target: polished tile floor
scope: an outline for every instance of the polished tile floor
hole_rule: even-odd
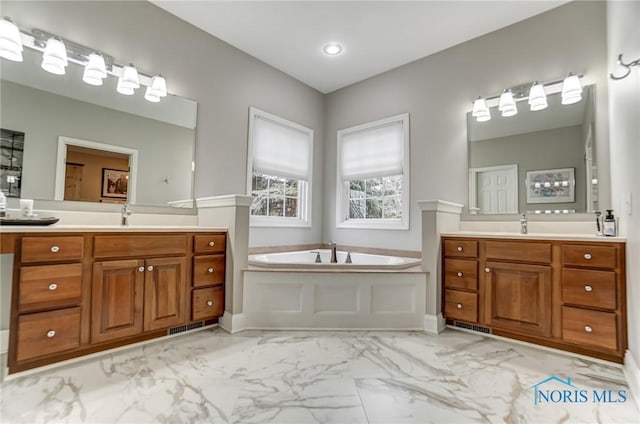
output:
[[[591,392],[609,390],[617,397],[618,390],[628,390],[620,368],[482,336],[449,330],[438,336],[407,332],[246,332],[231,336],[217,328],[187,334],[5,381],[1,385],[0,423],[47,423],[70,422],[105,423],[444,423],[490,422],[495,423],[640,422],[640,413],[631,399],[621,403],[592,402]],[[581,403],[534,403],[534,389],[528,388],[551,376],[565,380],[570,376],[572,385],[590,395],[588,401]],[[555,380],[545,384],[547,391],[564,389],[564,385]]]

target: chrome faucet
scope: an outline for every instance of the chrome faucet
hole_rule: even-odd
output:
[[[329,245],[331,249],[331,256],[330,263],[338,263],[337,258],[337,246],[335,242],[331,241],[330,240]]]
[[[131,217],[132,212],[129,208],[129,207],[128,203],[124,203],[121,209],[121,225],[124,226],[128,226],[129,224],[128,219],[130,215]]]
[[[520,225],[521,225],[520,229],[520,233],[523,234],[527,234],[528,232],[528,220],[526,214],[522,214],[522,215],[520,218]]]

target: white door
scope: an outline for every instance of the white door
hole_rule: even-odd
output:
[[[477,194],[477,203],[478,213],[485,214],[511,214],[518,213],[518,180],[517,165],[504,166],[487,168],[479,168],[475,169],[475,175]]]

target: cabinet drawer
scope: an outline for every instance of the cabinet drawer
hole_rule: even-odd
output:
[[[222,233],[218,234],[212,234],[194,235],[194,253],[198,254],[203,253],[225,253],[226,235]]]
[[[476,260],[452,259],[447,258],[445,261],[445,286],[451,288],[459,288],[473,290],[477,290],[478,281],[477,274],[478,264]]]
[[[56,237],[24,237],[22,240],[22,263],[34,262],[53,261],[80,260],[83,258],[84,237],[80,236],[58,236]]]
[[[121,236],[95,236],[94,241],[94,258],[100,258],[141,256],[162,255],[183,255],[187,253],[187,234],[163,234],[161,235],[143,235]]]
[[[447,319],[455,319],[470,322],[477,322],[478,309],[477,300],[477,294],[473,293],[457,291],[458,290],[445,290],[445,314]]]
[[[610,309],[615,309],[617,305],[616,298],[616,274],[612,271],[605,271],[574,269],[563,269],[562,298],[564,303]]]
[[[209,255],[207,256],[199,256],[193,258],[193,287],[199,287],[211,285],[223,284],[225,280],[225,255]]]
[[[617,350],[617,335],[616,316],[614,313],[602,312],[570,307],[562,307],[562,336],[565,341],[581,345],[588,345],[613,350]]]
[[[19,298],[19,308],[21,312],[37,309],[74,305],[80,303],[82,282],[82,264],[74,264],[35,266],[22,267],[20,271]]]
[[[551,243],[538,243],[495,241],[485,241],[485,254],[487,259],[498,260],[511,260],[527,262],[546,263],[551,263]]]
[[[448,239],[444,241],[444,252],[445,256],[450,257],[463,257],[476,258],[478,255],[478,242],[475,240],[462,240]]]
[[[78,348],[80,344],[80,307],[59,310],[25,315],[18,317],[17,362]]]
[[[215,318],[224,314],[224,291],[223,287],[211,287],[209,288],[195,289],[192,293],[192,317],[193,321],[197,321]]]
[[[613,246],[572,245],[564,245],[562,248],[563,264],[568,265],[603,268],[615,268],[617,261],[617,247]]]

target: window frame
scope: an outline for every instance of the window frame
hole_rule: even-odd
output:
[[[409,114],[405,113],[347,128],[337,131],[337,139],[336,150],[337,154],[336,169],[336,229],[370,229],[403,230],[409,230],[410,172],[410,127]],[[349,218],[349,181],[343,181],[341,173],[342,165],[341,161],[343,136],[353,133],[383,127],[395,122],[401,122],[403,138],[402,143],[403,148],[402,157],[403,170],[402,175],[402,219],[393,218],[357,219]]]
[[[313,149],[314,141],[314,130],[296,123],[253,107],[249,107],[249,113],[247,163],[247,194],[253,198],[253,175],[254,171],[253,166],[253,131],[255,119],[257,116],[284,126],[289,127],[307,134],[309,145],[309,177],[307,181],[298,178],[298,190],[299,196],[298,201],[299,217],[285,217],[252,215],[250,209],[250,227],[311,227],[312,196],[313,163],[314,153]],[[287,178],[288,177],[274,175],[274,176]]]

